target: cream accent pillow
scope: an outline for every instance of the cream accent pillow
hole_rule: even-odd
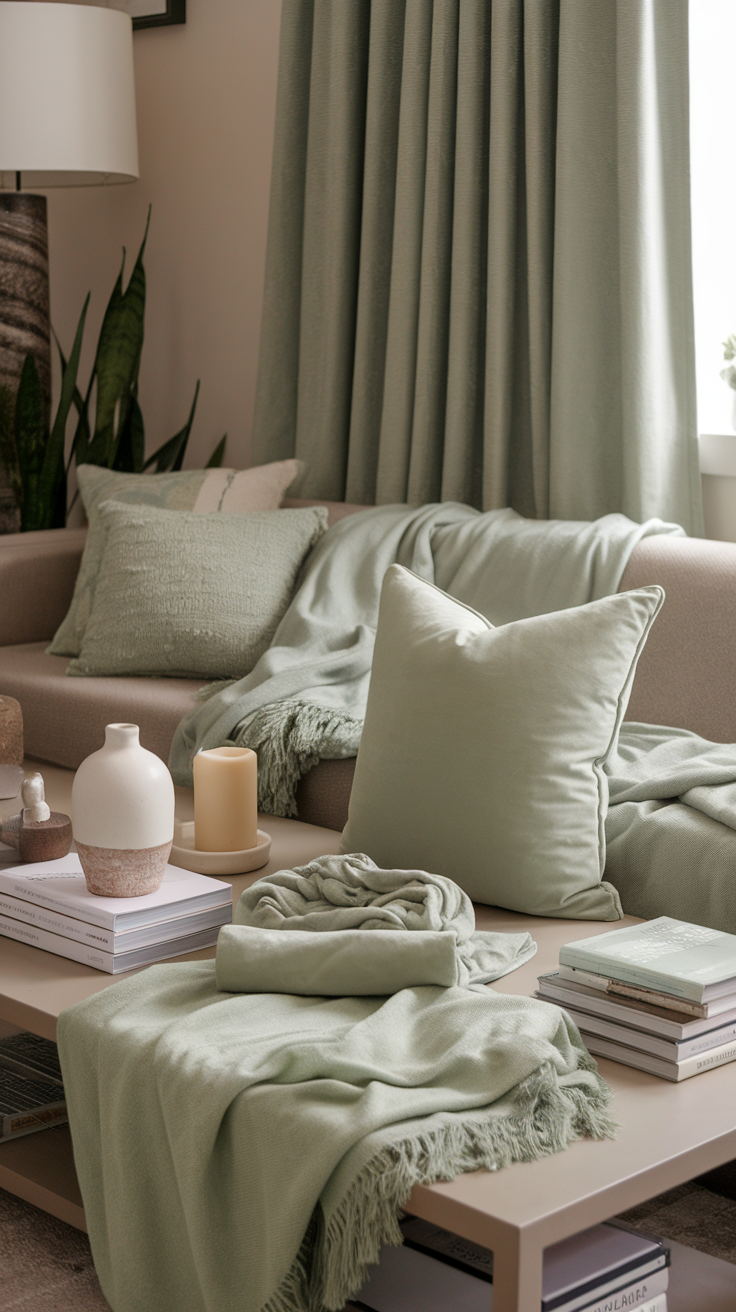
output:
[[[383,584],[366,716],[341,849],[345,852],[364,852],[383,868],[422,869],[452,878],[476,901],[543,916],[613,920],[623,915],[617,891],[601,878],[605,861],[604,826],[608,797],[603,764],[614,747],[626,708],[637,660],[665,594],[656,586],[619,594],[579,607],[494,627],[486,619],[400,566],[392,565]]]
[[[143,504],[173,510],[185,510],[201,513],[224,510],[231,512],[276,510],[289,486],[304,467],[301,461],[291,459],[240,471],[225,469],[188,470],[162,474],[125,474],[94,465],[81,465],[77,470],[77,479],[89,526],[89,530],[70,608],[47,650],[49,654],[75,656],[79,653],[92,606],[104,539],[98,516],[99,505],[108,500],[131,504]]]
[[[97,510],[105,539],[91,614],[87,624],[79,657],[69,662],[68,675],[163,675],[199,678],[239,678],[249,673],[269,644],[292,597],[297,576],[308,553],[327,529],[327,510],[323,507],[263,512],[200,514],[106,501]]]

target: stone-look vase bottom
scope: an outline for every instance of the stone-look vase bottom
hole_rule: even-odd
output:
[[[87,845],[77,841],[77,849],[88,889],[93,894],[109,897],[138,897],[154,892],[160,887],[171,849],[171,841],[158,846],[142,849],[117,849]]]

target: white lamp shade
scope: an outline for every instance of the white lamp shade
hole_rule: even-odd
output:
[[[26,0],[2,0],[0,7],[0,171],[3,187],[15,186],[15,172],[21,172],[23,187],[73,186],[129,182],[138,178],[138,161],[131,17],[117,10],[62,3],[30,3]]]

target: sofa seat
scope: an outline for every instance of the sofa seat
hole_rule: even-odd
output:
[[[87,756],[103,745],[105,725],[116,722],[131,722],[141,725],[141,744],[167,763],[172,737],[180,720],[192,706],[195,692],[205,684],[200,680],[165,678],[112,677],[100,678],[66,677],[68,658],[45,654],[46,642],[0,647],[0,692],[18,699],[23,711],[25,753],[33,759],[75,770]],[[302,778],[297,793],[298,819],[338,831],[344,827],[355,764],[354,760],[322,760]]]
[[[74,769],[91,753],[103,745],[106,723],[131,722],[141,724],[141,744],[166,761],[176,725],[192,706],[194,693],[204,685],[202,680],[120,677],[67,677],[68,658],[45,654],[48,641],[0,647],[0,688],[4,694],[16,698],[22,707],[25,751],[32,758]]]

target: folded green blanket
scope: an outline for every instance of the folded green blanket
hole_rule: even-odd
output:
[[[455,942],[451,934],[439,932],[376,931],[370,934],[357,933],[353,930],[336,930],[318,934],[293,929],[288,933],[242,925],[227,925],[222,928],[218,938],[216,960],[216,979],[218,990],[234,992],[270,992],[309,996],[388,996],[407,988],[424,985],[460,986],[460,972]]]
[[[650,534],[683,534],[679,527],[652,520],[640,525],[617,513],[590,523],[525,520],[509,508],[482,514],[465,505],[446,503],[420,507],[379,506],[345,518],[330,529],[311,554],[298,589],[266,653],[248,676],[228,685],[215,686],[183,719],[174,735],[169,764],[176,783],[191,786],[191,765],[195,752],[230,742],[255,749],[259,757],[259,797],[261,810],[278,815],[296,815],[294,794],[299,778],[320,759],[356,756],[365,712],[381,586],[387,567],[398,562],[498,624],[579,605],[616,592],[633,547]]]
[[[322,856],[305,866],[261,878],[241,894],[232,925],[221,930],[217,951],[217,982],[220,989],[234,991],[272,991],[314,995],[387,995],[408,987],[433,984],[477,988],[514,970],[534,955],[537,948],[529,933],[475,932],[475,913],[469,897],[451,879],[421,871],[383,870],[364,854]]]
[[[65,1010],[59,1018],[57,1035],[78,1173],[95,1266],[113,1312],[312,1312],[339,1308],[357,1292],[383,1244],[400,1242],[396,1210],[407,1203],[413,1184],[454,1178],[458,1173],[535,1159],[563,1149],[579,1136],[610,1137],[609,1094],[570,1019],[556,1007],[537,1000],[459,988],[415,987],[387,997],[320,998],[219,992],[213,962],[156,965]]]

